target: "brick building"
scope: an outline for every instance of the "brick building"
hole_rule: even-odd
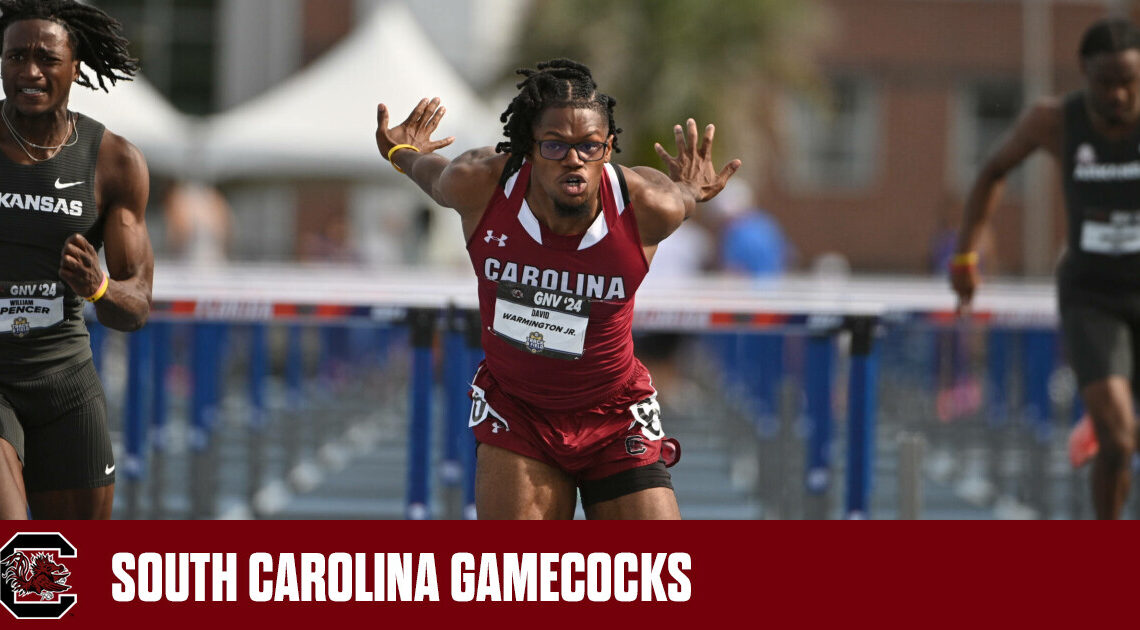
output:
[[[819,60],[834,93],[832,109],[793,100],[785,111],[786,148],[758,193],[760,203],[781,221],[806,264],[824,252],[842,253],[857,271],[926,272],[930,242],[943,224],[958,226],[962,204],[980,160],[1035,93],[1062,93],[1082,86],[1076,53],[1080,36],[1091,22],[1119,8],[1120,3],[1070,0],[828,0],[831,37]],[[997,272],[1008,274],[1048,274],[1063,242],[1062,200],[1053,162],[1040,156],[1024,165],[1010,180],[993,225]]]

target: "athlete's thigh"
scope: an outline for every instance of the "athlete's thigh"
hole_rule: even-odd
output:
[[[679,520],[681,516],[673,488],[655,487],[628,494],[612,499],[595,503],[584,508],[587,518],[595,520],[626,520],[631,519],[654,520]]]
[[[1075,298],[1061,304],[1062,335],[1069,360],[1077,376],[1079,387],[1083,388],[1093,383],[1117,376],[1131,381],[1134,369],[1132,336],[1128,322],[1105,306],[1078,302]]]
[[[0,438],[0,520],[22,520],[27,518],[27,504],[22,475],[22,466],[15,448],[8,440]]]
[[[109,486],[114,483],[116,467],[108,427],[106,403],[101,384],[92,364],[88,362],[58,373],[28,381],[23,388],[18,412],[24,429],[24,482],[29,494],[65,490],[81,490]]]
[[[482,520],[511,519],[573,519],[577,498],[575,482],[568,474],[550,465],[496,446],[479,444],[477,454],[475,496],[477,516]]]
[[[27,497],[32,517],[38,520],[107,520],[111,518],[114,493],[114,484],[99,487],[36,492],[28,491]]]

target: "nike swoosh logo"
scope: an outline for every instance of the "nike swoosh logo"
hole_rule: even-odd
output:
[[[54,184],[55,188],[60,190],[69,188],[83,184],[86,182],[82,181],[69,183],[62,183],[58,177]]]
[[[114,472],[114,471],[116,467],[115,465],[105,466],[105,474],[108,475]]]

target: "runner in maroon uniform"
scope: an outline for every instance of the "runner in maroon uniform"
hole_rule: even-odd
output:
[[[633,355],[631,328],[634,297],[659,243],[695,212],[695,205],[715,196],[741,164],[735,159],[717,173],[711,159],[714,128],[709,124],[699,142],[696,122],[674,128],[679,155],[673,158],[658,144],[656,149],[668,166],[669,176],[649,167],[626,168],[609,164],[620,132],[613,120],[614,99],[599,92],[588,68],[570,60],[555,60],[524,71],[519,93],[503,115],[507,142],[466,152],[453,161],[433,153],[454,141],[430,139],[445,111],[438,99],[422,100],[404,122],[389,130],[387,107],[379,104],[377,142],[380,151],[438,203],[458,210],[478,283],[485,359],[473,382],[471,424],[479,444],[475,504],[480,518],[573,518],[578,489],[588,518],[680,518],[666,465],[675,450],[662,430],[654,391],[647,371]]]

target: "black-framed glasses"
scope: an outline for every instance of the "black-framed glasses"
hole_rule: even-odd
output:
[[[540,156],[546,159],[557,161],[563,160],[568,154],[570,149],[574,148],[579,158],[585,162],[598,161],[604,157],[607,143],[603,142],[588,141],[572,144],[555,140],[537,140]]]

